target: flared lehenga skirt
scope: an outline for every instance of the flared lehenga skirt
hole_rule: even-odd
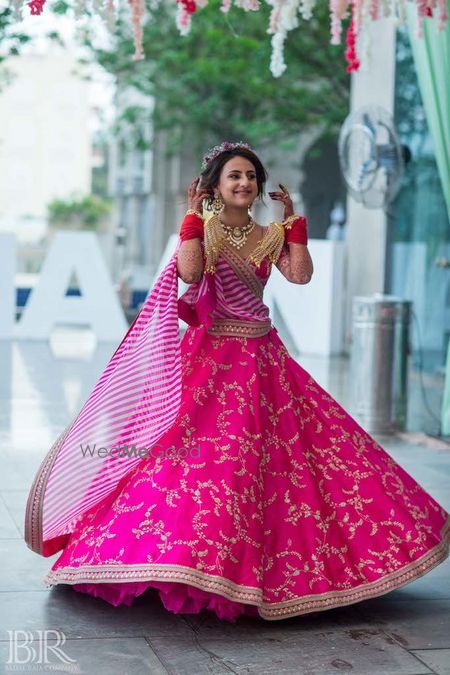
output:
[[[181,343],[183,398],[177,420],[147,455],[124,477],[113,494],[83,515],[45,580],[47,585],[70,584],[78,591],[100,597],[114,605],[129,604],[148,588],[156,588],[165,607],[174,613],[196,613],[204,608],[214,611],[219,618],[234,622],[241,613],[274,620],[355,603],[388,592],[425,574],[448,556],[450,541],[450,516],[289,354],[275,328],[260,338],[213,336],[202,326],[188,328]]]

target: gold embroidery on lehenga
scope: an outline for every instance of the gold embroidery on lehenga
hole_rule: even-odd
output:
[[[220,406],[207,437],[201,434],[194,408],[181,409],[177,422],[185,447],[208,444],[209,452],[202,458],[171,458],[168,473],[163,474],[165,460],[147,461],[134,468],[127,485],[100,522],[96,511],[88,514],[69,544],[72,564],[48,573],[46,583],[96,583],[174,581],[219,594],[232,601],[256,605],[262,619],[275,620],[349,604],[380,595],[423,575],[447,557],[450,518],[442,525],[439,542],[426,552],[427,509],[438,511],[440,507],[427,500],[425,509],[411,502],[400,475],[394,474],[395,461],[383,452],[375,440],[357,430],[350,433],[341,425],[342,415],[331,398],[308,376],[300,394],[291,385],[288,366],[290,356],[284,347],[266,339],[210,337],[211,350],[221,350],[231,339],[237,345],[221,363],[225,380],[210,378],[196,392],[204,404],[210,396]],[[102,554],[102,545],[114,541],[114,524],[119,514],[139,514],[131,533],[140,541],[148,537],[153,546],[142,564],[125,564],[123,547],[118,546],[115,560]],[[393,502],[399,501],[399,509],[409,508],[412,526],[398,519],[395,508],[370,520],[366,509],[372,498],[363,481],[376,473]],[[191,501],[196,505],[193,526],[183,538],[182,528],[175,529],[156,505],[164,503],[174,510]],[[259,401],[252,400],[252,383],[272,377],[275,372],[286,398],[277,402],[262,391]],[[232,577],[242,562],[238,550],[243,543],[250,558],[253,577],[260,587],[237,584]],[[366,548],[365,556],[351,564],[348,554],[349,544],[363,531],[373,538],[373,545]],[[317,528],[306,559],[295,547],[295,533],[301,528]],[[247,382],[240,384],[234,380],[232,366],[238,359],[257,363]],[[267,546],[278,522],[291,525],[293,535],[284,540],[281,550]],[[203,479],[196,473],[209,462],[212,467],[226,463],[230,466],[229,477]],[[155,498],[150,505],[130,502],[133,486],[146,483]],[[418,558],[399,568],[394,553],[403,540],[411,544],[410,555]],[[165,552],[186,551],[192,565],[161,563]],[[183,361],[184,372],[194,372],[202,358],[213,369],[213,363],[193,351]],[[314,480],[321,508],[313,500],[301,498],[308,479]],[[329,575],[334,560],[339,560],[346,575],[339,583]],[[302,422],[314,427],[313,442],[303,443]],[[332,545],[326,534],[336,528],[342,531],[341,545]],[[304,576],[311,593],[297,595],[296,580]],[[261,527],[261,540],[250,536],[249,525],[256,522]],[[342,502],[329,490],[338,475],[342,486],[339,493]],[[340,455],[341,442],[352,442],[353,453]],[[290,431],[283,430],[288,413],[297,421]],[[381,526],[387,530],[384,544],[378,548],[377,539]],[[237,415],[243,419],[242,428],[230,427],[230,420]],[[79,540],[88,544],[88,551],[79,556],[76,547]],[[333,588],[328,592],[313,592],[320,582]],[[286,480],[286,489],[279,494],[276,476]],[[277,566],[277,583],[269,584],[269,574]],[[330,418],[326,436],[320,418]],[[380,450],[379,461],[377,453],[366,460],[369,449]],[[220,526],[229,520],[231,527],[224,532]],[[262,426],[259,417],[263,410],[267,417]],[[276,505],[277,511],[269,516],[270,505]],[[313,400],[308,393],[314,392],[318,400]],[[374,574],[384,575],[373,581]]]

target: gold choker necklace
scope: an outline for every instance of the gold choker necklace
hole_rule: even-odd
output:
[[[228,225],[219,220],[226,234],[228,242],[237,249],[240,249],[245,243],[249,235],[255,226],[255,221],[250,217],[249,223],[243,227]]]

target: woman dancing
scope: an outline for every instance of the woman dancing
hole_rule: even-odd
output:
[[[25,539],[32,550],[46,556],[62,551],[45,579],[46,585],[70,584],[78,591],[97,596],[114,605],[129,604],[148,588],[156,588],[165,607],[174,613],[196,613],[205,608],[228,622],[243,614],[275,620],[359,602],[391,591],[425,574],[448,557],[450,542],[450,515],[290,356],[271,321],[262,294],[274,264],[291,283],[307,284],[314,270],[307,246],[306,218],[294,213],[287,189],[268,194],[284,205],[284,220],[261,227],[248,212],[255,200],[263,196],[267,173],[254,151],[246,143],[224,143],[206,153],[201,173],[189,187],[189,208],[181,226],[176,249],[80,412],[51,448],[38,471],[27,502]],[[190,285],[178,300],[178,277]],[[189,325],[181,340],[179,336],[179,317]],[[213,216],[204,220],[203,203],[213,207]]]

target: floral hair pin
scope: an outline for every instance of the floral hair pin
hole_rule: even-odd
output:
[[[215,146],[209,150],[203,158],[202,165],[202,170],[204,170],[213,159],[223,152],[229,150],[239,147],[243,147],[252,151],[251,146],[244,142],[238,142],[234,143],[230,142],[224,142],[221,144]]]

